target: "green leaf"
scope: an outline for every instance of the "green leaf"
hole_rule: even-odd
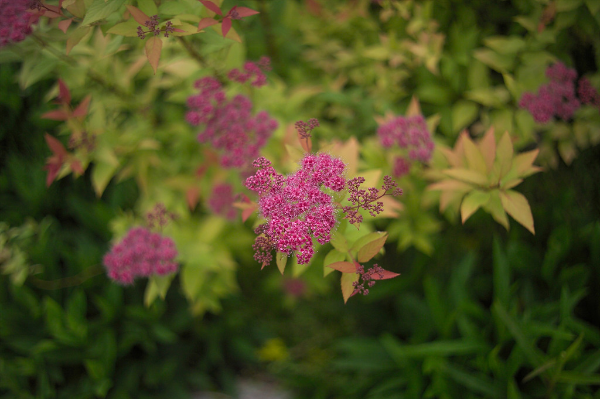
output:
[[[512,190],[509,190],[505,192],[500,192],[500,197],[504,208],[508,214],[512,216],[515,220],[529,230],[533,234],[535,234],[533,217],[531,211],[528,201],[522,194]]]
[[[58,64],[58,60],[54,58],[31,57],[26,59],[22,65],[18,80],[20,86],[23,90],[50,75],[50,74]]]
[[[332,273],[334,269],[326,267],[330,264],[337,262],[343,261],[346,257],[347,256],[343,253],[334,248],[327,254],[324,260],[324,277],[325,277],[331,273]]]
[[[504,324],[515,340],[517,344],[521,349],[533,367],[537,367],[543,362],[544,358],[543,354],[526,335],[519,324],[513,319],[499,302],[495,301],[492,307],[492,311],[500,321]]]
[[[503,396],[498,386],[493,383],[494,382],[484,375],[478,375],[475,373],[464,370],[455,364],[445,364],[443,367],[444,371],[454,380],[467,388],[469,392],[477,392],[482,394],[487,398],[496,398],[501,399]]]
[[[479,114],[479,106],[475,103],[465,100],[459,100],[453,105],[452,110],[452,129],[454,133],[457,133],[468,126],[476,120]]]
[[[355,287],[353,285],[354,282],[358,281],[359,277],[358,273],[343,273],[341,277],[341,286],[344,302],[345,304],[354,291]]]
[[[278,251],[276,255],[276,263],[279,270],[283,276],[284,272],[288,258],[288,254],[281,252]]]
[[[99,198],[114,175],[119,166],[119,162],[118,159],[112,150],[106,147],[99,147],[95,155],[96,159],[92,173],[92,184],[97,195]]]
[[[129,37],[138,37],[137,31],[137,27],[140,25],[133,19],[129,20],[115,25],[107,31],[107,33]]]
[[[519,37],[513,36],[505,37],[507,36],[495,36],[493,37],[489,37],[484,40],[485,45],[498,53],[503,54],[516,54],[526,46],[525,40]]]
[[[99,20],[103,19],[107,17],[118,10],[125,2],[125,0],[93,0],[93,2],[87,10],[85,17],[81,25],[88,25]]]
[[[586,375],[578,373],[572,372],[563,372],[557,377],[557,381],[563,383],[581,385],[600,385],[600,375]]]
[[[393,359],[400,365],[406,364],[406,359],[413,358],[422,358],[436,356],[444,357],[465,355],[478,353],[483,354],[489,351],[489,347],[483,343],[471,340],[441,340],[427,343],[410,345],[401,345],[396,338],[386,333],[381,339],[381,342]]]
[[[505,253],[504,254],[500,246],[500,242],[496,235],[494,236],[493,245],[493,275],[494,299],[506,308],[508,308],[510,296],[510,266]]]
[[[158,15],[158,9],[154,0],[137,0],[138,8],[145,13],[145,14],[149,16]]]
[[[474,51],[474,57],[488,66],[493,69],[501,73],[505,73],[512,69],[514,61],[514,57],[510,57],[505,55],[501,55],[494,51],[489,49],[480,49]]]
[[[349,248],[348,243],[344,235],[344,232],[339,229],[335,230],[331,237],[330,243],[332,244],[334,248],[338,250],[340,252],[344,253],[348,252]]]
[[[185,2],[173,1],[171,2],[164,2],[158,7],[159,15],[172,15],[172,16],[181,14],[185,14],[191,11]]]
[[[509,226],[508,218],[502,204],[500,197],[500,191],[497,189],[490,191],[490,199],[487,204],[483,205],[484,209],[491,214],[494,220],[503,226],[508,230]]]
[[[69,55],[70,51],[90,32],[93,30],[93,27],[87,26],[80,26],[74,30],[70,33],[66,43],[66,54]]]
[[[64,328],[63,324],[64,316],[63,311],[59,304],[50,297],[46,296],[44,303],[44,310],[46,325],[48,329],[53,336],[57,338],[64,335]]]
[[[145,292],[144,301],[145,306],[149,307],[153,303],[157,297],[164,299],[169,288],[172,280],[174,277],[174,273],[169,275],[163,276],[156,275],[149,277]]]
[[[358,262],[362,263],[367,262],[380,252],[387,239],[387,233],[384,232],[380,237],[375,236],[372,240],[367,242],[359,248],[357,254],[357,258]],[[374,232],[370,234],[375,234]]]

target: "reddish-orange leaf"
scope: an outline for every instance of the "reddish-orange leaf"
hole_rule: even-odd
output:
[[[227,17],[222,20],[222,31],[223,37],[225,37],[231,28],[232,22],[230,17]]]
[[[49,147],[53,153],[55,155],[56,155],[62,159],[66,157],[67,153],[64,147],[60,141],[52,136],[46,133],[45,135],[45,139]]]
[[[145,14],[144,12],[137,8],[133,6],[129,5],[126,6],[132,16],[140,25],[145,26],[145,23],[150,20],[150,17]]]
[[[58,78],[59,92],[59,100],[61,104],[69,105],[71,101],[71,97],[70,92],[68,88],[62,79]]]
[[[74,111],[72,115],[74,117],[83,117],[87,115],[89,104],[91,100],[91,95],[87,95],[77,107]]]
[[[73,17],[69,19],[63,20],[58,23],[58,28],[64,32],[62,33],[65,33],[72,22],[73,21]]]
[[[200,1],[205,7],[219,15],[223,15],[222,11],[221,10],[216,4],[209,0],[200,0]]]
[[[63,110],[55,110],[44,113],[41,117],[41,118],[54,120],[58,120],[60,121],[69,119],[69,116],[67,112]]]
[[[41,14],[44,16],[52,19],[58,17],[63,16],[61,9],[57,6],[51,5],[44,3],[45,11]]]
[[[253,15],[258,14],[259,12],[246,7],[234,7],[240,17],[242,18]]]
[[[322,7],[317,0],[306,0],[306,5],[307,9],[312,15],[319,16],[322,14]]]
[[[212,18],[204,18],[200,20],[198,27],[198,31],[200,31],[204,29],[213,25],[218,24],[218,23],[219,22]]]
[[[199,188],[197,187],[192,187],[186,190],[186,199],[189,209],[192,210],[196,207],[197,204],[199,199]]]
[[[154,74],[156,74],[161,53],[162,47],[162,41],[159,37],[155,36],[146,41],[145,50],[146,56],[148,60],[154,71]]]
[[[81,176],[84,172],[84,171],[81,164],[79,160],[75,159],[73,159],[70,164],[71,168],[76,174],[77,176]]]
[[[383,270],[383,273],[382,271],[381,275],[377,273],[373,273],[371,277],[374,280],[381,280],[394,278],[400,275],[399,273],[395,273],[387,270]]]
[[[244,209],[242,212],[242,221],[244,222],[254,213],[255,209],[253,209],[247,208],[249,209]]]
[[[356,268],[355,264],[351,262],[339,261],[340,262],[335,262],[328,265],[326,266],[328,267],[339,271],[343,273],[354,273],[356,272]]]

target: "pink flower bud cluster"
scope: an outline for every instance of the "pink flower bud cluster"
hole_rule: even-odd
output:
[[[411,165],[411,161],[419,161],[425,163],[429,161],[432,155],[435,146],[427,126],[425,119],[421,114],[409,117],[399,116],[384,124],[379,127],[377,132],[383,147],[388,148],[396,145],[403,149],[407,150],[408,159],[405,157],[397,157],[395,161],[394,171],[394,175],[398,177],[408,173]]]
[[[360,188],[361,184],[365,182],[365,178],[360,176],[347,181],[349,196],[348,201],[353,205],[343,207],[343,212],[346,214],[345,217],[352,224],[360,224],[363,220],[363,216],[358,212],[361,208],[369,212],[370,215],[374,217],[383,211],[383,202],[377,201],[385,195],[389,195],[398,196],[403,194],[403,190],[397,187],[397,183],[393,181],[391,177],[386,175],[383,179],[384,183],[380,190],[374,187],[369,188],[366,190]]]
[[[263,71],[268,71],[271,69],[270,64],[270,59],[267,57],[263,57],[256,63],[248,61],[243,65],[244,72],[243,72],[236,68],[231,70],[228,74],[229,79],[240,83],[244,83],[253,78],[251,85],[255,87],[260,87],[267,84],[266,77]]]
[[[228,184],[217,184],[214,188],[211,196],[208,201],[208,206],[211,211],[216,214],[224,217],[229,220],[235,220],[237,213],[236,208],[233,207],[234,200],[233,187]]]
[[[306,155],[301,162],[301,168],[295,173],[286,177],[276,172],[269,161],[262,157],[255,161],[254,165],[258,170],[246,180],[246,187],[259,195],[258,207],[261,214],[268,222],[256,229],[256,234],[264,234],[263,238],[258,236],[253,247],[256,251],[255,259],[265,265],[272,260],[271,251],[275,249],[290,256],[295,250],[299,265],[309,263],[314,253],[312,237],[323,245],[331,240],[331,231],[336,224],[335,209],[331,195],[323,191],[324,186],[338,193],[345,188],[345,164],[339,159],[325,153]]]
[[[364,286],[370,287],[374,286],[375,282],[373,276],[377,274],[380,280],[384,277],[384,269],[376,264],[373,265],[372,268],[367,271],[366,272],[363,265],[358,264],[356,272],[359,274],[359,280],[353,283],[354,288],[355,288],[351,296],[358,294],[368,295],[370,290]]]
[[[142,227],[135,227],[130,230],[122,241],[112,247],[110,251],[103,257],[103,263],[106,267],[109,278],[121,284],[132,284],[135,278],[140,277],[147,277],[153,275],[165,275],[177,271],[178,265],[174,260],[177,254],[174,242],[169,237],[164,237],[157,233],[153,233]]]
[[[238,95],[228,100],[219,81],[211,77],[205,77],[195,82],[195,87],[200,90],[199,94],[191,96],[186,100],[189,110],[186,115],[186,120],[193,126],[204,125],[204,129],[198,134],[198,140],[202,143],[209,143],[215,148],[222,150],[221,165],[226,168],[243,168],[249,166],[258,155],[260,150],[266,143],[278,125],[277,121],[271,118],[265,110],[251,116],[252,103],[248,98],[242,95]]]
[[[316,118],[311,118],[306,122],[302,121],[298,121],[295,123],[295,127],[299,134],[301,139],[306,139],[311,137],[311,133],[316,127],[321,126]]]
[[[31,28],[31,24],[35,21],[36,17],[31,13],[26,12],[31,8],[32,4],[31,0],[0,0],[0,48],[5,46],[10,43],[16,43],[22,41],[32,32]]]

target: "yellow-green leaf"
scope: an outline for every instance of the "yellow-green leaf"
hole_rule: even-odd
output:
[[[476,171],[484,175],[487,175],[487,166],[483,156],[479,149],[469,137],[466,137],[463,143],[464,147],[465,155],[467,161],[467,165],[470,170]]]
[[[500,197],[500,192],[498,189],[490,191],[490,199],[482,208],[491,214],[494,220],[503,226],[508,230],[509,226],[508,218],[502,204]]]
[[[523,195],[513,190],[500,193],[502,204],[507,213],[512,216],[515,220],[529,230],[533,234],[535,234],[533,217],[531,211],[528,201]]]
[[[282,275],[284,274],[284,271],[287,263],[288,257],[289,256],[285,253],[281,252],[278,251],[276,255],[276,263],[279,270]]]
[[[147,40],[145,47],[145,53],[148,60],[153,69],[155,75],[157,70],[162,48],[162,41],[159,37],[155,36]]]
[[[487,169],[486,173],[492,172],[493,165],[496,155],[496,141],[493,127],[490,127],[487,131],[484,136],[478,144],[479,149],[484,159]]]
[[[488,186],[489,184],[487,177],[483,174],[479,172],[467,169],[461,168],[455,168],[443,170],[443,173],[448,176],[452,177],[466,183],[471,183],[482,186]]]
[[[326,256],[324,260],[324,277],[325,277],[335,270],[334,269],[326,267],[329,265],[333,263],[342,261],[345,259],[346,255],[342,253],[335,249],[332,249]]]
[[[138,23],[133,19],[129,20],[115,25],[107,31],[107,33],[124,36],[129,37],[138,37],[137,31]]]
[[[337,228],[332,235],[330,242],[333,246],[334,248],[343,253],[346,253],[349,249],[348,243],[345,237],[342,232],[338,229]]]
[[[149,281],[146,287],[145,295],[144,300],[145,306],[149,307],[153,303],[155,299],[159,296],[164,299],[173,278],[174,274],[163,276],[159,276],[157,275],[149,277]]]
[[[461,204],[461,216],[463,225],[467,219],[481,207],[489,201],[490,197],[490,193],[479,190],[474,190],[466,195],[463,200]]]
[[[538,149],[520,154],[515,157],[513,161],[513,167],[516,168],[518,178],[519,177],[525,177],[537,172],[541,170],[541,168],[533,167],[533,163],[537,157],[539,153],[539,149]]]
[[[496,160],[499,166],[499,177],[500,179],[506,175],[509,171],[511,169],[513,157],[513,147],[511,139],[509,133],[505,132],[501,138],[498,144],[496,152]]]
[[[81,26],[74,30],[70,33],[66,43],[66,54],[68,55],[74,46],[78,44],[93,28],[89,26]]]
[[[362,263],[366,262],[370,260],[382,249],[384,244],[387,239],[387,234],[385,234],[378,238],[374,238],[373,240],[366,243],[358,249],[357,258],[358,262]]]
[[[359,275],[356,273],[343,273],[341,279],[341,286],[344,302],[346,304],[348,300],[352,293],[354,292],[355,288],[353,284],[354,282],[358,281]]]
[[[462,129],[467,127],[476,120],[479,114],[479,106],[475,103],[470,101],[464,100],[459,100],[453,105],[452,110],[452,129],[454,133],[458,132]]]

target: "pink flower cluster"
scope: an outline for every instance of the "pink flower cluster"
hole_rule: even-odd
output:
[[[227,184],[217,184],[214,188],[211,196],[208,201],[208,206],[213,213],[224,217],[229,220],[235,220],[237,213],[236,208],[233,207],[234,198],[232,185]]]
[[[271,69],[270,64],[270,59],[267,57],[263,57],[256,63],[248,61],[243,65],[244,72],[243,72],[236,68],[231,70],[228,74],[228,78],[233,81],[236,81],[240,83],[244,83],[253,78],[251,85],[255,87],[260,87],[267,84],[266,77],[263,71],[268,71]]]
[[[575,91],[575,82],[577,75],[575,69],[569,68],[559,62],[547,68],[546,75],[550,80],[549,84],[542,85],[539,89],[537,95],[530,92],[525,93],[519,102],[519,106],[528,110],[537,122],[544,123],[556,116],[564,120],[569,120],[580,106],[580,101],[577,99]]]
[[[178,265],[174,260],[177,254],[174,242],[169,237],[164,237],[157,233],[153,233],[142,227],[135,227],[130,230],[122,241],[112,247],[110,251],[104,256],[103,261],[108,273],[109,278],[121,284],[132,284],[135,278],[140,277],[147,277],[153,275],[165,275],[177,271]]]
[[[592,105],[596,107],[600,107],[600,95],[597,90],[597,89],[593,87],[591,83],[586,77],[582,77],[578,83],[578,94],[580,101],[584,104],[588,104]]]
[[[198,134],[198,140],[202,143],[209,143],[214,147],[223,151],[221,159],[221,166],[228,168],[244,168],[250,165],[279,124],[271,118],[265,110],[251,116],[252,103],[248,98],[242,95],[238,95],[228,100],[219,81],[211,77],[205,77],[195,82],[195,88],[200,90],[199,94],[191,96],[186,100],[189,110],[186,115],[186,119],[192,126],[205,125],[204,129]]]
[[[410,169],[411,161],[419,161],[425,163],[429,161],[433,153],[434,145],[424,117],[421,114],[409,117],[399,116],[384,124],[379,127],[377,132],[383,147],[388,148],[396,145],[403,149],[407,150],[408,159],[405,157],[396,157],[393,173],[398,177],[407,174]]]
[[[276,172],[269,161],[263,157],[257,159],[253,164],[258,170],[246,180],[246,187],[259,194],[258,206],[261,214],[268,222],[256,228],[256,233],[263,236],[257,237],[254,245],[255,259],[264,265],[269,264],[272,259],[271,251],[275,249],[290,256],[295,250],[299,265],[309,263],[314,253],[312,237],[323,245],[331,240],[331,231],[336,224],[335,209],[331,195],[323,191],[324,186],[338,193],[345,188],[346,180],[344,176],[345,164],[339,159],[325,153],[306,155],[301,162],[301,168],[295,173],[286,177]]]
[[[29,0],[0,0],[0,48],[10,43],[16,43],[22,41],[32,32],[31,28],[31,24],[35,21],[37,17],[27,12],[31,7],[33,3]]]

